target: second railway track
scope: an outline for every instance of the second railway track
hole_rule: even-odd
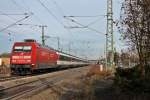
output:
[[[4,88],[0,90],[1,91],[0,95],[1,93],[0,99],[5,100],[18,100],[23,97],[29,95],[30,95],[38,91],[46,89],[47,87],[51,87],[52,85],[53,84],[54,84],[60,81],[66,79],[64,78],[69,78],[83,74],[82,72],[81,74],[81,69],[87,70],[87,67],[82,67],[84,68],[78,68],[66,70],[58,72],[56,72],[48,74],[43,75],[35,76],[32,78],[36,78],[31,81],[20,84],[13,86],[5,88]]]

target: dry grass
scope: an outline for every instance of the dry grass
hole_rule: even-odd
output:
[[[10,68],[6,67],[0,67],[0,77],[7,77],[11,76],[11,72]]]
[[[2,59],[2,65],[0,65],[0,77],[9,77],[11,75],[11,71],[9,66],[10,64],[10,58],[1,58],[0,59]]]
[[[0,59],[2,59],[2,62],[5,64],[3,65],[9,66],[10,64],[10,58],[1,58]]]
[[[107,70],[104,66],[102,72],[100,69],[100,65],[92,65],[89,67],[91,67],[88,72],[87,71],[86,77],[90,77],[94,76],[105,77],[111,76],[112,72],[109,70]]]
[[[93,83],[91,79],[88,79],[84,77],[84,78],[79,77],[75,79],[70,81],[69,80],[64,82],[61,84],[65,92],[60,96],[60,100],[93,100],[94,98],[93,99],[93,94],[92,85]]]

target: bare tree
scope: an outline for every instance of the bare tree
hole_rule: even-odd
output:
[[[150,47],[150,18],[149,9],[147,7],[147,3],[144,2],[144,0],[124,0],[121,10],[122,10],[121,17],[120,17],[121,19],[120,24],[121,22],[121,27],[119,27],[119,29],[122,34],[123,39],[127,41],[127,42],[131,49],[132,48],[137,50],[139,58],[140,69],[142,74],[141,74],[142,76],[145,75],[145,70],[144,65],[145,67],[148,63],[149,61],[150,51],[149,53]]]

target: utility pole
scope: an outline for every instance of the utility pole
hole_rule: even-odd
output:
[[[43,28],[42,29],[42,45],[45,45],[45,41],[44,34],[44,28],[48,26],[45,25],[40,25],[39,27]]]
[[[58,52],[60,49],[60,39],[61,38],[57,37],[58,45]]]
[[[107,0],[107,24],[106,39],[106,67],[111,67],[112,69],[114,62],[114,43],[113,28],[113,4],[112,0]],[[108,58],[109,55],[110,58]]]
[[[48,26],[44,25],[40,25],[30,24],[15,24],[18,25],[28,25],[26,26],[30,25],[28,26],[33,26],[42,28],[42,45],[45,45],[45,37],[44,32],[45,34],[44,28]]]

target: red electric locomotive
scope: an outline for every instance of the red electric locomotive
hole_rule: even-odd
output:
[[[35,40],[28,39],[23,42],[16,42],[13,47],[11,55],[11,59],[10,61],[12,73],[19,74],[23,74],[31,73],[38,70],[44,70],[49,68],[53,68],[61,66],[65,66],[69,67],[71,65],[84,65],[88,62],[87,61],[77,57],[61,52],[58,51],[53,49],[46,46],[43,46],[35,41]]]
[[[41,69],[45,69],[49,67],[53,67],[57,64],[58,56],[56,52],[54,50],[47,47],[45,47],[41,45],[34,40],[25,40],[25,42],[16,42],[13,47],[12,53],[11,54],[11,58],[10,62],[11,66],[11,70],[16,73],[27,74],[25,73],[33,72],[35,70]]]

